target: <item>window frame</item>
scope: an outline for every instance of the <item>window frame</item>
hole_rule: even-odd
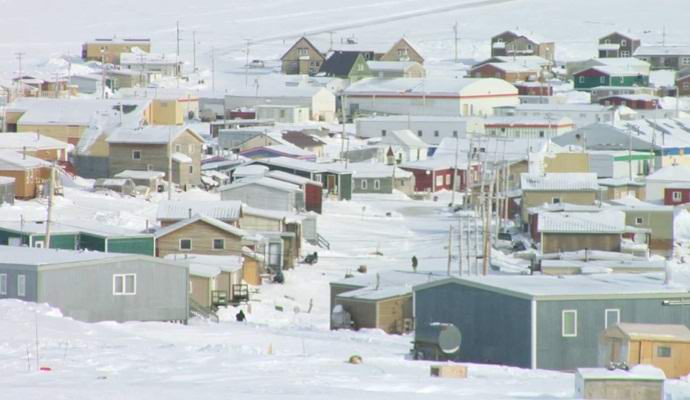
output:
[[[635,224],[638,225],[643,225],[644,223],[644,218],[642,217],[635,217]]]
[[[381,184],[379,179],[375,179],[373,182],[373,186],[374,190],[380,190],[381,188]]]
[[[135,296],[137,293],[137,287],[136,282],[137,280],[136,273],[122,273],[120,274],[113,274],[112,288],[112,292],[113,296]],[[128,276],[132,278],[132,292],[128,291],[127,286],[127,280]],[[117,289],[117,285],[118,279],[121,279],[122,285],[122,290],[120,293]]]
[[[133,150],[132,151],[132,155],[131,153],[132,160],[136,160],[138,161],[142,159],[142,151],[137,149]],[[135,157],[135,154],[138,154],[138,157]]]
[[[26,297],[26,275],[24,274],[18,274],[17,277],[17,296],[20,297]]]
[[[225,239],[223,238],[212,238],[211,243],[213,251],[214,250],[225,250]],[[221,241],[222,245],[220,248],[216,247],[216,241]]]
[[[681,201],[682,199],[682,192],[678,191],[672,191],[672,200],[675,201]]]
[[[8,284],[8,280],[9,278],[7,273],[3,273],[1,274],[0,275],[0,296],[6,296],[7,294]]]
[[[560,204],[561,202],[561,198],[559,197],[552,197],[551,202],[551,204]]]
[[[656,352],[655,358],[664,358],[664,359],[668,358],[672,358],[673,350],[672,352],[672,347],[667,345],[656,345],[655,348],[655,354]],[[663,350],[661,349],[668,350],[668,354],[660,354],[660,350]]]
[[[620,323],[620,309],[618,308],[610,308],[605,309],[605,314],[604,329],[608,329],[611,326],[616,325]],[[616,316],[616,320],[615,324],[611,324],[609,320],[609,312],[615,312]]]
[[[573,309],[562,310],[561,317],[561,331],[562,337],[577,337],[577,330],[578,332],[577,325],[578,315],[577,310]],[[573,321],[573,326],[574,330],[573,333],[567,333],[565,330],[566,327],[565,320],[567,314],[570,314],[574,316]]]
[[[367,190],[368,188],[368,184],[367,179],[362,179],[360,182],[360,189],[363,190]]]
[[[180,238],[178,241],[178,250],[183,251],[189,251],[193,250],[193,240],[190,238]],[[184,241],[188,241],[189,243],[189,248],[183,248],[182,246],[182,242]]]

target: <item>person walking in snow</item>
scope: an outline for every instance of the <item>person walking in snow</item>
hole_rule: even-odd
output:
[[[236,320],[239,322],[244,322],[246,319],[246,317],[243,311],[244,310],[240,310],[236,315]]]
[[[416,272],[418,264],[418,260],[417,260],[416,256],[412,256],[412,259],[411,259],[413,271]]]

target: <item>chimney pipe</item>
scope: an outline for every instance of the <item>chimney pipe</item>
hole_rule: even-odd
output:
[[[26,146],[23,146],[22,149],[22,158],[25,159],[26,159],[26,153],[27,149]]]
[[[670,263],[668,259],[665,259],[665,274],[664,285],[669,286],[672,282],[672,273]]]
[[[189,208],[188,211],[188,218],[191,219],[192,217],[192,208]]]

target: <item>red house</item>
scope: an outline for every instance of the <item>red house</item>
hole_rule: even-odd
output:
[[[415,177],[415,192],[436,192],[442,190],[451,190],[453,187],[453,182],[454,160],[449,159],[444,157],[439,159],[430,159],[406,163],[400,166],[403,169],[413,173]],[[464,190],[466,183],[466,166],[459,166],[456,176],[459,180],[456,190]]]
[[[550,84],[546,83],[536,82],[518,82],[513,84],[518,90],[518,96],[553,96],[553,88]]]
[[[686,183],[678,183],[667,186],[664,190],[664,205],[678,205],[683,204],[690,203],[690,184]]]
[[[659,103],[659,98],[655,96],[640,94],[631,94],[627,95],[617,95],[605,97],[600,99],[599,104],[608,106],[610,105],[621,106],[625,106],[635,110],[652,110],[660,108]]]
[[[279,180],[294,184],[300,187],[304,191],[305,207],[306,211],[313,211],[320,214],[322,213],[322,209],[323,187],[321,183],[307,178],[281,171],[275,170],[267,172],[266,176]]]

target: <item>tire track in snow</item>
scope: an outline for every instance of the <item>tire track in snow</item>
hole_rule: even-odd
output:
[[[479,0],[473,2],[442,6],[431,8],[408,11],[394,14],[382,17],[370,18],[330,25],[277,35],[273,35],[249,40],[253,44],[258,44],[276,41],[296,38],[302,36],[316,35],[336,31],[382,24],[452,11],[476,8],[513,2],[518,0]],[[220,49],[222,54],[226,54],[231,51],[243,48],[246,44],[246,40],[244,42],[224,47]]]

